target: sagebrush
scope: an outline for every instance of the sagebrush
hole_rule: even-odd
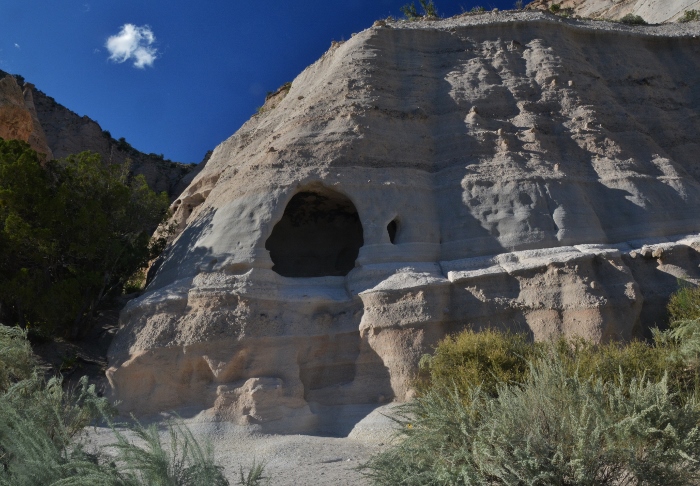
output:
[[[700,404],[698,398],[700,367],[700,320],[695,317],[698,291],[682,287],[669,304],[674,319],[668,331],[653,330],[654,341],[642,342],[595,344],[579,339],[561,339],[535,344],[527,336],[490,330],[477,333],[469,330],[441,341],[432,355],[422,358],[417,399],[398,408],[396,437],[392,446],[361,466],[362,472],[376,484],[435,485],[643,485],[696,484],[700,479]]]
[[[169,441],[162,441],[161,434],[154,424],[146,428],[134,420],[124,425],[111,422],[115,412],[106,399],[98,395],[94,387],[84,376],[74,389],[66,389],[60,377],[45,380],[37,367],[24,331],[0,325],[0,376],[4,377],[0,391],[0,486],[224,486],[230,484],[223,473],[223,468],[214,461],[210,442],[200,443],[180,419],[168,422],[165,428]],[[98,448],[89,446],[84,433],[86,426],[99,422],[111,428],[116,441],[109,446]],[[246,486],[257,486],[265,484],[264,464],[254,464],[247,476]]]
[[[632,14],[630,13],[621,18],[619,21],[620,22],[624,24],[633,25],[647,25],[647,23],[644,19],[644,18],[638,15]]]
[[[700,11],[693,9],[684,12],[682,17],[680,18],[679,22],[687,22],[696,21],[700,20]]]

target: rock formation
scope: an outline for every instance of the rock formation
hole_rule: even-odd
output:
[[[53,157],[52,152],[47,143],[46,138],[38,118],[33,100],[31,84],[22,91],[14,76],[4,76],[0,71],[0,138],[21,140],[27,142],[33,149],[49,158]]]
[[[618,20],[629,14],[641,16],[648,23],[656,24],[676,21],[683,17],[684,12],[691,9],[700,10],[700,0],[535,0],[527,5],[527,9],[548,9],[551,5],[556,4],[562,9],[572,9],[574,15],[590,18]]]
[[[80,116],[60,104],[22,79],[0,71],[0,138],[22,140],[28,142],[33,149],[52,158],[58,158],[88,150],[100,153],[104,162],[122,164],[129,160],[133,174],[143,174],[151,188],[158,192],[166,191],[173,199],[185,188],[204,165],[184,164],[170,161],[154,154],[145,154],[134,149],[126,141],[113,139],[109,133],[102,130],[98,123],[86,116]]]
[[[270,427],[284,423],[287,431],[319,430],[329,414],[349,413],[353,405],[408,399],[418,360],[444,335],[466,328],[498,327],[527,332],[536,340],[565,335],[604,341],[642,336],[652,324],[664,324],[664,303],[680,279],[700,283],[700,164],[697,158],[700,148],[700,45],[698,25],[641,28],[562,19],[535,11],[464,16],[440,21],[382,22],[331,49],[296,78],[289,89],[215,149],[207,165],[173,205],[182,230],[163,258],[145,294],[129,303],[121,315],[122,326],[110,349],[108,377],[123,411],[141,414],[188,407],[224,419]]]

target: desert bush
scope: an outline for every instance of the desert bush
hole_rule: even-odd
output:
[[[570,372],[561,358],[555,355],[534,361],[523,385],[501,384],[495,397],[474,388],[465,399],[458,392],[432,389],[414,401],[400,407],[398,418],[398,442],[360,467],[376,484],[438,485],[449,484],[613,485],[626,484],[685,484],[700,477],[700,412],[694,400],[681,405],[669,388],[665,377],[658,381],[648,380],[644,377],[624,378],[611,382],[591,380]]]
[[[485,7],[481,6],[474,6],[468,11],[465,10],[464,7],[461,7],[462,11],[462,14],[472,14],[472,15],[476,14],[485,13],[486,11]]]
[[[157,429],[153,426],[146,428],[136,422],[126,428],[140,441],[138,445],[112,425],[117,442],[107,449],[89,450],[85,444],[68,432],[82,429],[56,426],[46,427],[41,419],[4,403],[0,405],[0,486],[82,485],[155,486],[225,486],[229,484],[222,471],[222,467],[214,464],[210,442],[202,446],[181,422],[175,421],[167,424],[170,442],[164,447]],[[262,484],[253,481],[251,485]]]
[[[85,452],[80,442],[74,439],[89,423],[112,412],[106,399],[98,397],[93,385],[88,385],[87,378],[81,379],[77,388],[66,391],[60,378],[52,378],[46,383],[35,370],[32,375],[11,385],[0,397],[0,485],[25,486],[57,485],[122,484],[113,482],[114,476],[111,471],[98,467],[94,456]]]
[[[576,373],[584,379],[601,379],[604,383],[617,380],[622,376],[640,376],[644,374],[648,379],[659,380],[668,373],[670,386],[675,391],[688,390],[691,384],[687,361],[688,352],[679,354],[679,343],[684,342],[687,349],[688,338],[680,339],[680,331],[671,334],[657,333],[657,343],[634,341],[629,343],[613,342],[605,344],[597,344],[581,339],[561,339],[546,343],[535,343],[522,334],[487,329],[479,332],[467,330],[457,335],[449,336],[439,343],[433,354],[423,356],[420,363],[419,391],[430,387],[438,389],[455,389],[461,396],[468,396],[468,390],[478,387],[486,394],[495,396],[498,387],[503,384],[518,384],[524,382],[530,370],[530,362],[537,358],[556,356],[572,375]]]
[[[168,486],[226,486],[230,484],[223,474],[223,468],[214,462],[211,443],[207,442],[204,446],[200,445],[191,432],[180,420],[167,422],[169,440],[168,447],[164,446],[156,426],[143,427],[137,420],[128,428],[142,444],[137,445],[123,434],[113,427],[117,441],[113,446],[117,452],[116,460],[122,475],[139,485]]]
[[[248,470],[244,470],[243,466],[239,466],[239,479],[236,485],[243,486],[261,486],[270,484],[270,478],[265,476],[264,475],[265,463],[257,462],[254,459],[252,464]]]
[[[630,13],[621,18],[619,21],[620,22],[624,24],[633,25],[647,25],[647,23],[641,16],[632,14]]]
[[[555,14],[559,12],[561,8],[561,6],[562,5],[553,3],[553,4],[550,5],[549,9],[552,13],[556,13]]]
[[[392,418],[396,421],[396,437],[393,445],[360,466],[359,470],[377,485],[395,485],[400,484],[410,486],[437,485],[479,484],[472,453],[474,439],[478,430],[484,403],[489,398],[477,388],[469,390],[466,397],[455,391],[430,389],[420,397],[397,408]]]
[[[563,484],[567,485],[608,484],[684,484],[700,478],[700,409],[696,390],[700,389],[700,320],[677,320],[668,331],[654,330],[654,342],[594,344],[580,339],[564,339],[534,344],[524,336],[490,330],[478,333],[469,330],[441,341],[432,356],[422,358],[422,375],[417,399],[399,408],[397,439],[394,445],[362,466],[362,471],[377,484]]]
[[[436,349],[433,355],[426,355],[421,359],[422,389],[429,386],[439,389],[456,389],[461,396],[468,396],[469,390],[478,387],[486,394],[495,395],[498,386],[503,383],[521,383],[529,370],[528,360],[537,355],[542,346],[527,339],[525,335],[487,329],[479,332],[467,330],[457,335],[445,338]]]
[[[0,392],[0,486],[224,486],[229,484],[223,474],[221,466],[215,464],[210,443],[200,444],[181,421],[172,421],[166,424],[170,442],[164,445],[155,426],[145,427],[136,422],[119,427],[111,422],[114,411],[105,398],[100,397],[84,376],[75,389],[65,390],[61,378],[53,378],[47,381],[40,377],[26,339],[26,332],[0,327],[0,370],[10,369],[11,361],[19,357],[26,363],[18,373],[10,374],[9,385]],[[99,420],[105,422],[111,427],[116,439],[115,444],[98,449],[88,447],[83,432],[86,426]],[[264,485],[263,464],[254,464],[247,476],[249,486]],[[127,435],[135,436],[136,441],[128,440]]]
[[[5,392],[12,384],[30,377],[35,369],[35,360],[29,343],[26,338],[27,332],[16,327],[9,327],[0,324],[0,394]]]
[[[657,484],[686,484],[700,477],[700,431],[698,424],[700,413],[695,403],[678,404],[664,377],[659,381],[646,381],[645,376],[605,383],[601,380],[591,381],[569,373],[560,361],[552,360],[535,364],[527,382],[521,387],[502,387],[497,398],[486,403],[484,417],[473,444],[474,460],[480,474],[500,484],[559,484],[582,485]]]
[[[416,20],[424,17],[431,18],[437,18],[439,17],[436,6],[432,0],[419,0],[419,2],[423,12],[423,14],[419,14],[416,6],[414,1],[401,7],[400,10],[408,20]]]
[[[600,380],[605,383],[618,381],[623,377],[645,376],[648,380],[657,381],[668,374],[667,381],[672,391],[681,393],[690,389],[689,375],[686,361],[677,352],[678,340],[659,332],[655,342],[632,341],[627,343],[615,342],[604,344],[596,344],[580,339],[567,340],[563,339],[553,343],[553,350],[547,352],[556,354],[571,375],[578,374],[582,379]]]
[[[683,283],[679,283],[679,288],[671,297],[667,307],[671,324],[675,321],[700,319],[700,287],[694,287]]]
[[[696,389],[700,390],[698,387],[692,388],[692,385],[697,385],[698,375],[700,372],[700,320],[693,320],[687,319],[673,322],[671,328],[665,331],[654,330],[654,339],[657,346],[663,349],[666,353],[666,361],[673,364],[669,367],[675,373],[681,372],[685,374],[686,381],[690,383],[686,388],[688,392],[694,391]],[[696,381],[690,381],[691,378]]]
[[[700,20],[700,11],[693,9],[684,12],[683,16],[679,19],[679,22],[685,22],[696,21]]]

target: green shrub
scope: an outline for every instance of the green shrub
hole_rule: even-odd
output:
[[[666,361],[671,364],[670,369],[675,372],[685,373],[686,381],[692,385],[694,380],[697,381],[700,370],[700,320],[681,320],[674,322],[672,328],[662,332],[658,330],[654,330],[654,338],[657,345],[667,353]]]
[[[121,292],[122,286],[135,271],[143,267],[163,249],[167,235],[151,240],[152,231],[168,216],[168,198],[165,193],[158,195],[151,190],[142,176],[130,177],[124,166],[102,164],[99,155],[86,152],[64,159],[45,162],[24,142],[0,140],[0,308],[4,322],[31,328],[47,335],[58,333],[70,338],[82,337],[89,330],[95,310],[110,296]]]
[[[136,484],[145,486],[149,485],[198,486],[227,486],[229,483],[223,474],[221,466],[216,465],[213,459],[213,450],[209,442],[203,448],[194,437],[189,429],[180,421],[171,421],[167,424],[170,440],[168,447],[164,447],[156,426],[143,427],[140,423],[136,422],[128,428],[142,444],[137,446],[115,428],[113,428],[117,441],[113,446],[117,451],[117,461],[122,465],[121,470],[123,475],[130,478]]]
[[[628,343],[614,342],[606,344],[596,344],[580,339],[562,339],[547,343],[533,343],[524,335],[488,329],[478,332],[468,330],[454,336],[449,336],[439,343],[433,355],[424,355],[420,363],[419,390],[436,389],[456,390],[462,396],[467,396],[470,389],[478,387],[486,394],[495,396],[497,388],[503,384],[517,384],[525,382],[530,369],[530,362],[535,358],[556,356],[572,375],[576,373],[584,379],[601,379],[604,383],[618,381],[621,375],[626,377],[645,375],[648,379],[659,380],[667,373],[670,387],[675,391],[687,391],[693,387],[695,374],[687,367],[689,351],[679,352],[680,341],[687,348],[690,341],[687,337],[681,340],[678,331],[674,334],[657,333],[657,343],[635,341]],[[698,349],[700,354],[700,329],[698,335]]]
[[[678,21],[681,22],[685,22],[696,21],[700,20],[700,11],[693,9],[684,12],[683,17]]]
[[[559,4],[553,4],[555,3],[551,4],[549,8],[550,12],[555,13],[555,14],[559,12],[561,8],[561,5]]]
[[[557,355],[562,361],[570,374],[579,374],[583,379],[596,380],[601,380],[605,383],[618,381],[621,376],[626,377],[643,376],[653,381],[659,381],[665,374],[669,374],[669,384],[674,391],[680,391],[683,387],[686,365],[684,361],[677,356],[675,344],[667,339],[664,343],[656,342],[652,343],[633,341],[628,343],[616,342],[605,344],[595,344],[582,340],[561,340],[555,344]]]
[[[537,363],[524,387],[503,387],[498,398],[485,404],[484,418],[474,440],[473,449],[478,473],[501,484],[567,484],[574,485],[661,484],[685,484],[700,478],[700,431],[698,424],[700,412],[694,402],[679,406],[663,378],[659,381],[645,381],[644,376],[617,383],[586,380],[571,374],[556,360]]]
[[[422,387],[430,386],[439,389],[456,389],[461,396],[468,396],[470,390],[479,387],[487,394],[494,395],[498,386],[503,383],[522,383],[529,369],[528,361],[538,353],[542,346],[531,342],[523,334],[507,333],[488,329],[478,332],[467,330],[457,335],[445,338],[437,347],[434,354],[424,356],[421,361],[423,376]]]
[[[109,412],[109,406],[104,398],[97,397],[93,386],[89,386],[85,377],[81,380],[78,388],[71,392],[64,391],[61,378],[55,378],[45,382],[35,374],[29,378],[13,384],[0,398],[0,485],[25,486],[63,484],[87,485],[92,484],[123,484],[112,482],[112,472],[97,467],[94,456],[85,452],[82,444],[74,440],[79,432],[91,422]]]
[[[8,327],[0,324],[0,394],[4,393],[12,384],[31,377],[36,365],[34,357],[29,343],[26,338],[28,333],[16,327]]]
[[[416,20],[424,17],[429,18],[437,18],[439,17],[436,6],[432,0],[419,0],[420,5],[423,11],[423,14],[419,14],[414,1],[401,7],[400,10],[408,20]]]
[[[240,486],[253,486],[266,485],[270,483],[270,478],[264,476],[265,463],[258,463],[254,460],[248,471],[244,471],[243,465],[239,467],[239,480],[237,484]]]
[[[98,396],[93,385],[89,385],[85,376],[74,390],[65,390],[61,378],[53,378],[47,382],[40,378],[24,332],[0,326],[0,370],[12,370],[13,360],[24,362],[19,372],[7,372],[9,386],[0,390],[0,486],[224,486],[229,484],[219,465],[215,464],[210,443],[200,444],[181,421],[173,421],[166,424],[170,442],[164,445],[155,426],[143,427],[137,422],[127,426],[128,433],[135,436],[136,442],[126,438],[127,434],[110,422],[114,412],[106,399]],[[105,448],[90,450],[84,440],[83,429],[97,420],[106,421],[111,427],[117,442]],[[258,486],[264,484],[264,464],[254,464],[247,476],[247,486]]]
[[[694,400],[680,405],[668,388],[666,380],[648,381],[643,378],[628,378],[606,383],[570,373],[562,359],[555,355],[534,362],[526,380],[521,386],[502,384],[495,397],[473,388],[466,399],[457,392],[431,389],[424,395],[401,407],[397,418],[399,442],[360,467],[375,484],[385,485],[536,484],[585,485],[630,484],[685,484],[700,477],[700,412]]]
[[[700,477],[700,431],[696,426],[700,420],[697,392],[700,387],[700,320],[681,320],[665,331],[654,330],[654,342],[593,344],[580,339],[533,343],[523,336],[489,330],[479,333],[468,331],[441,341],[432,356],[423,357],[419,398],[399,408],[397,443],[362,466],[363,472],[377,484],[685,484]]]
[[[633,25],[647,25],[647,23],[641,16],[632,14],[630,13],[621,18],[619,21],[620,22],[624,24]]]
[[[671,297],[667,307],[669,314],[671,325],[675,321],[700,319],[700,287],[693,287],[683,283],[679,283],[679,288]]]

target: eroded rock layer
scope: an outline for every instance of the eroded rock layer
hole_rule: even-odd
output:
[[[457,18],[436,22],[379,24],[332,48],[293,81],[291,88],[215,150],[209,162],[173,206],[182,231],[166,253],[145,294],[128,305],[110,353],[109,379],[123,410],[142,414],[190,406],[232,421],[273,424],[290,417],[286,431],[320,428],[326,410],[410,397],[417,361],[446,333],[489,326],[525,331],[537,340],[565,334],[603,341],[641,336],[652,324],[664,322],[663,305],[679,279],[699,283],[700,179],[699,149],[700,43],[692,27],[674,37],[660,28],[644,31],[560,20],[536,12]]]
[[[660,23],[677,21],[683,17],[686,11],[700,9],[700,0],[535,0],[527,5],[527,9],[548,9],[553,5],[558,5],[560,9],[571,9],[572,13],[582,17],[618,20],[627,15],[637,15],[643,18],[646,22],[655,24]]]
[[[6,75],[0,70],[0,138],[20,140],[28,143],[34,150],[48,158],[53,157],[37,115],[32,93],[32,86],[28,85],[23,91],[13,76]]]

